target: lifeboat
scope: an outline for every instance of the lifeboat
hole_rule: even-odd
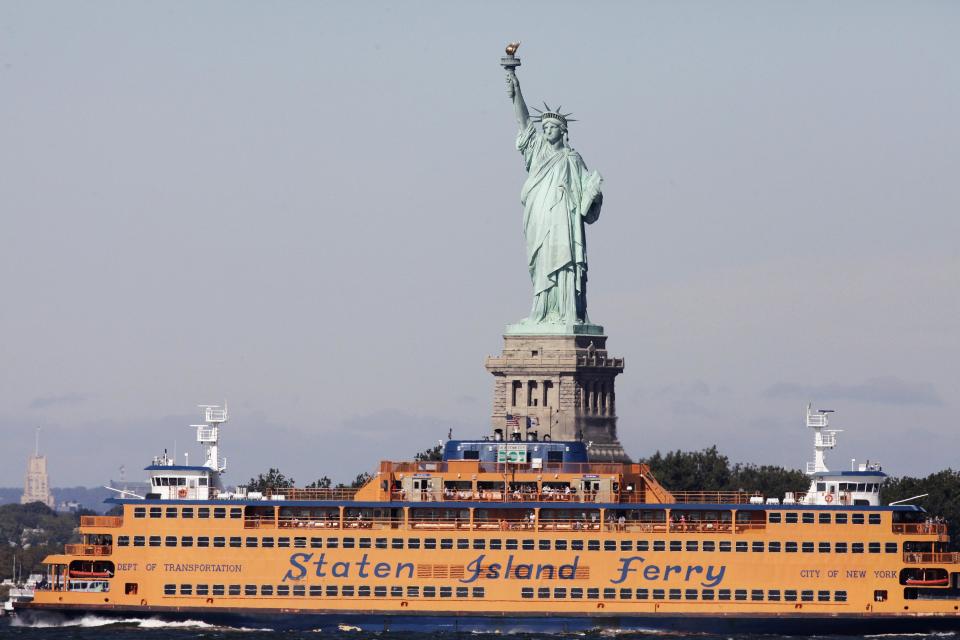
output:
[[[74,578],[111,578],[112,574],[108,571],[79,571],[71,570],[69,577]]]
[[[941,578],[910,578],[905,581],[905,585],[918,586],[946,586],[949,582],[949,578],[945,577]]]

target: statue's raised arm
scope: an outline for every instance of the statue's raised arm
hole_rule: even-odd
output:
[[[526,129],[530,122],[530,117],[528,109],[522,94],[518,78],[512,70],[506,73],[507,92],[508,96],[512,99],[517,120],[520,130]]]

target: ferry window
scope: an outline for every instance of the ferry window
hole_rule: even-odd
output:
[[[869,553],[873,554],[877,554],[881,552],[881,546],[879,542],[869,542],[868,547]]]
[[[339,538],[327,538],[326,545],[328,549],[334,549],[339,547]],[[418,538],[417,540],[418,544],[419,542]],[[410,547],[413,548],[415,547]]]
[[[753,552],[764,552],[764,545],[763,541],[753,541],[751,547]]]
[[[209,547],[209,541],[210,543],[209,537],[205,536],[198,536],[197,539],[197,547]]]
[[[164,595],[171,596],[176,595],[176,584],[164,584]]]
[[[835,524],[847,524],[848,516],[846,513],[837,513],[835,516]]]
[[[847,553],[847,543],[843,542],[838,542],[836,543],[835,544],[835,552],[838,553]]]
[[[407,541],[407,549],[420,549],[420,538],[409,538]]]
[[[222,548],[226,546],[226,541],[225,537],[218,536],[213,538],[213,546],[217,548]]]
[[[217,596],[223,596],[225,592],[225,587],[221,584],[215,584],[212,588],[212,595]]]
[[[892,554],[896,554],[898,551],[898,543],[894,542],[886,542],[884,549],[885,553]]]
[[[325,591],[326,596],[331,597],[336,597],[338,594],[338,587],[335,585],[327,585]]]
[[[549,551],[551,548],[551,541],[548,539],[542,539],[538,541],[538,549],[542,551]]]
[[[198,485],[201,486],[207,486],[207,481],[209,480],[205,477],[202,477],[198,479]]]
[[[697,552],[699,547],[698,541],[694,540],[688,540],[685,545],[686,551],[691,552]]]
[[[716,548],[716,543],[713,541],[704,541],[702,547],[704,552],[714,552]]]
[[[810,512],[804,512],[802,515],[802,523],[807,524],[814,524],[814,514]]]
[[[830,592],[827,590],[818,590],[817,593],[817,600],[820,602],[830,602]]]
[[[798,516],[797,512],[787,512],[785,515],[785,522],[789,524],[795,524],[798,520]]]
[[[185,595],[187,596],[192,595],[192,584],[180,584],[180,595]]]
[[[125,547],[129,546],[129,536],[119,536],[117,540],[117,542],[118,546]]]
[[[615,540],[605,540],[603,546],[605,551],[617,551],[617,544]]]
[[[273,585],[261,585],[260,594],[262,596],[273,596]]]
[[[507,539],[506,542],[506,549],[509,550],[516,550],[518,547],[518,541],[515,539]]]
[[[715,594],[714,590],[710,589],[704,589],[701,595],[701,599],[707,601],[711,601],[715,599]]]
[[[236,548],[241,547],[241,538],[238,536],[232,536],[229,540],[229,546],[232,548]]]
[[[621,588],[619,594],[620,599],[632,599],[633,595],[633,591],[632,588]],[[557,597],[556,593],[558,589],[555,589],[555,597]]]
[[[525,599],[532,599],[534,592],[532,587],[523,587],[521,590],[521,597]]]
[[[584,594],[583,588],[578,587],[570,588],[570,599],[582,599]]]
[[[380,585],[374,587],[374,597],[387,597],[387,590],[386,586]],[[465,592],[467,588],[463,588]],[[294,588],[296,592],[296,585]]]
[[[654,551],[663,551],[666,549],[666,545],[665,541],[661,540],[654,540],[653,547]]]
[[[864,513],[854,513],[851,518],[852,524],[857,524],[861,525],[864,524]]]
[[[485,598],[485,587],[472,587],[472,597],[477,598]]]
[[[583,540],[581,539],[571,540],[571,550],[578,551],[582,551],[584,548]]]
[[[537,597],[542,599],[550,597],[550,587],[539,587],[537,590]]]
[[[566,540],[562,539],[554,540],[554,549],[560,551],[566,551],[568,546]]]
[[[193,519],[194,511],[192,507],[184,507],[182,510],[181,517],[184,518]]]
[[[791,602],[795,602],[797,599],[797,590],[784,590],[784,601]]]
[[[307,544],[306,543],[306,537],[294,537],[294,548],[306,548]],[[383,548],[387,548],[385,544]],[[383,542],[385,543],[385,538]]]
[[[826,490],[826,483],[824,482],[818,482],[816,485],[816,491],[819,492],[825,492]]]
[[[452,549],[453,547],[453,540],[451,539],[441,539],[440,542],[440,548],[443,549]]]
[[[224,519],[226,516],[226,509],[223,507],[215,507],[213,510],[213,517],[216,519]]]
[[[603,588],[603,599],[616,599],[616,588]]]
[[[238,507],[230,508],[230,519],[238,519],[242,518],[242,509]]]
[[[801,600],[804,602],[814,602],[814,590],[805,590],[801,592]]]
[[[181,539],[181,546],[186,547],[193,547],[194,541],[193,536],[183,536]]]
[[[289,596],[290,589],[289,585],[280,585],[276,587],[276,592],[278,596]]]
[[[735,600],[740,601],[745,601],[747,598],[747,591],[744,589],[736,589],[734,595]]]
[[[277,541],[277,546],[281,548],[286,548],[290,547],[290,537],[280,537]]]
[[[587,588],[587,599],[599,599],[599,588]]]
[[[814,542],[802,542],[801,549],[803,553],[814,553]]]
[[[403,597],[403,586],[391,586],[390,593],[391,591],[391,597]]]
[[[391,538],[391,549],[403,549],[403,545],[404,541],[402,538]]]
[[[468,587],[461,587],[457,586],[456,589],[456,598],[467,598],[469,590]]]
[[[196,585],[196,595],[200,596],[204,596],[208,595],[209,591],[209,586],[205,584],[203,585]]]
[[[669,544],[670,551],[682,551],[682,542],[679,540],[671,540]]]
[[[636,546],[636,551],[649,551],[649,541],[645,540],[640,540],[642,541],[637,541]]]
[[[869,524],[881,524],[881,515],[876,513],[871,513],[868,517]]]
[[[260,545],[264,548],[274,548],[274,537],[263,537]]]
[[[761,589],[752,589],[751,592],[751,601],[763,601],[764,597],[764,591]]]
[[[255,537],[246,537],[245,544],[246,547],[257,547],[258,545],[258,539]]]
[[[341,588],[341,596],[352,597],[355,595],[355,590],[354,586],[350,585],[346,585]]]
[[[830,524],[831,520],[831,514],[828,512],[819,512],[818,515],[818,524]]]
[[[209,519],[210,515],[210,507],[201,507],[197,509],[197,517],[204,519]]]
[[[777,553],[781,551],[781,542],[775,541],[771,541],[768,545],[768,551],[770,552]]]
[[[342,539],[342,547],[346,549],[350,549],[354,548],[355,544],[355,539],[351,537],[346,537]],[[425,548],[432,548],[430,547],[425,545]]]
[[[698,600],[698,591],[695,589],[685,589],[685,600]]]
[[[474,550],[481,550],[486,548],[486,540],[481,538],[477,538],[472,541],[472,546]]]
[[[788,553],[796,553],[798,549],[797,543],[793,541],[789,541],[785,543],[785,551]]]
[[[768,522],[772,524],[777,524],[781,522],[782,514],[779,512],[770,512],[768,515]]]
[[[633,551],[633,540],[620,540],[620,551]]]
[[[636,591],[636,598],[641,600],[645,600],[649,599],[649,590],[645,588],[638,588]]]
[[[146,510],[145,507],[135,507],[134,510],[134,518],[144,518],[146,514]]]
[[[407,598],[414,598],[419,597],[419,586],[408,586],[406,592]]]
[[[178,511],[177,507],[167,507],[165,511],[165,518],[177,518]]]
[[[435,538],[425,538],[423,546],[424,549],[436,549],[437,545]],[[515,549],[517,546],[512,547]]]
[[[151,535],[153,536],[149,536],[148,545],[152,547],[157,547],[161,546],[161,537],[156,535]],[[174,547],[175,545],[175,537],[174,539]]]
[[[162,511],[161,507],[151,507],[149,512],[150,518],[160,518],[161,516]]]
[[[669,593],[669,600],[681,600],[681,589],[670,589],[668,593]]]
[[[165,546],[169,547],[173,547],[177,546],[177,536],[166,536],[164,542]]]
[[[228,594],[231,596],[239,596],[241,593],[241,586],[237,584],[233,584],[228,586]]]
[[[818,553],[830,553],[831,549],[831,544],[828,542],[818,542]]]
[[[730,589],[720,589],[718,593],[718,599],[722,601],[729,601],[731,598],[731,593]]]
[[[436,597],[436,587],[432,586],[423,586],[423,597],[428,598],[432,598]]]
[[[855,554],[860,554],[864,553],[864,546],[862,542],[856,542],[851,544],[851,552]]]
[[[657,600],[661,600],[665,599],[665,589],[652,589],[652,595],[653,599]]]
[[[719,552],[730,552],[732,545],[730,541],[719,541]]]
[[[847,602],[847,593],[844,589],[840,591],[834,591],[834,600],[838,602]]]
[[[588,551],[599,551],[600,547],[600,541],[591,539],[587,541],[587,547]]]
[[[737,541],[736,544],[736,552],[747,552],[748,550],[748,546],[746,541]]]
[[[468,550],[470,547],[470,540],[465,538],[457,538],[457,550]]]
[[[523,550],[533,550],[534,548],[534,540],[530,539],[526,539],[522,541],[521,546]]]

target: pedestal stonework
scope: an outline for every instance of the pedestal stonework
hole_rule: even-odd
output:
[[[495,377],[492,423],[494,429],[503,429],[506,436],[512,430],[506,427],[506,415],[520,416],[522,432],[524,417],[535,418],[538,425],[529,428],[538,432],[539,438],[548,435],[554,440],[580,440],[592,443],[588,453],[591,460],[602,461],[628,462],[629,458],[617,438],[614,383],[615,377],[624,370],[624,359],[611,357],[606,352],[606,335],[524,335],[504,334],[504,346],[502,355],[488,357],[485,367]]]

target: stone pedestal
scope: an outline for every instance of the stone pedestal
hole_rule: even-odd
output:
[[[536,430],[540,438],[547,434],[554,440],[580,440],[593,443],[589,450],[590,459],[597,461],[630,462],[617,437],[614,382],[616,376],[624,370],[624,358],[609,357],[606,350],[606,336],[601,332],[587,334],[545,335],[508,333],[505,337],[502,355],[488,357],[485,367],[495,377],[492,422],[493,429],[502,429],[507,438],[513,429],[506,427],[506,415],[520,416],[520,431]],[[536,426],[525,427],[525,418],[535,418]]]

